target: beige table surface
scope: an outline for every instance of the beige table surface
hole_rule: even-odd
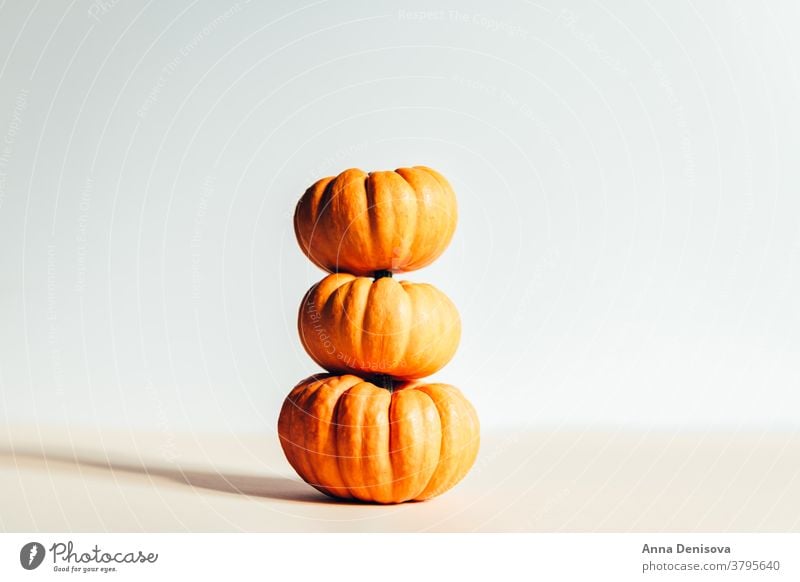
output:
[[[185,435],[26,427],[0,427],[0,531],[22,531],[484,531],[800,531],[800,436],[794,433],[744,432],[596,431],[484,432],[479,460],[464,482],[446,494],[428,502],[385,507],[333,501],[299,481],[283,458],[274,433]]]

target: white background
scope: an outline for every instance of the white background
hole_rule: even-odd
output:
[[[435,284],[454,300],[463,317],[463,339],[455,359],[435,377],[460,387],[476,406],[485,427],[637,427],[761,429],[800,428],[800,229],[797,164],[800,143],[798,6],[791,2],[522,2],[347,2],[283,3],[78,1],[56,4],[10,0],[0,10],[0,422],[110,426],[165,431],[274,431],[280,403],[296,381],[319,370],[302,350],[295,329],[296,309],[305,290],[323,275],[298,251],[290,219],[297,198],[314,179],[354,166],[370,170],[424,164],[442,171],[457,189],[461,216],[453,244],[436,264],[407,277]]]

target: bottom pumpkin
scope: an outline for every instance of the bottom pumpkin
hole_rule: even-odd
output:
[[[283,450],[290,464],[305,481],[322,492],[335,497],[381,503],[400,503],[405,501],[429,499],[451,488],[463,478],[474,463],[479,447],[479,423],[475,410],[458,389],[447,384],[389,381],[393,386],[382,387],[354,375],[325,375],[314,375],[299,383],[286,398],[279,417],[278,432]]]

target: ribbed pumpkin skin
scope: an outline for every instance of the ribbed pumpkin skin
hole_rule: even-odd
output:
[[[407,272],[426,266],[436,259],[449,245],[457,224],[457,208],[455,195],[448,181],[436,171],[422,166],[387,171],[365,172],[358,169],[348,169],[336,176],[319,180],[308,189],[298,202],[294,218],[295,231],[300,247],[312,262],[330,272],[342,271],[364,276],[378,271]]]
[[[329,275],[310,289],[301,303],[298,316],[299,335],[307,352],[317,363],[330,372],[368,375],[383,374],[403,379],[423,378],[439,370],[453,357],[460,341],[461,325],[459,313],[448,297],[432,285],[398,280],[387,277],[376,279],[339,273]]]
[[[279,417],[278,430],[281,445],[290,464],[306,482],[330,496],[380,503],[400,503],[405,501],[429,499],[451,488],[463,478],[474,463],[479,447],[479,422],[473,407],[456,388],[445,384],[406,383],[397,385],[392,393],[354,375],[310,377],[296,386],[285,400]]]

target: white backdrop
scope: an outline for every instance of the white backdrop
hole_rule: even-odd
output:
[[[302,350],[295,329],[296,309],[305,290],[323,275],[297,249],[290,221],[295,202],[312,180],[354,166],[370,170],[422,164],[441,170],[456,188],[462,216],[452,245],[436,264],[407,277],[435,284],[452,298],[463,315],[463,339],[456,357],[435,378],[460,386],[476,406],[485,427],[800,428],[800,204],[797,162],[800,149],[798,6],[789,0],[773,2],[479,2],[133,2],[86,0],[55,4],[8,0],[0,10],[0,422],[114,426],[165,431],[274,431],[280,403],[294,383],[318,369]]]

